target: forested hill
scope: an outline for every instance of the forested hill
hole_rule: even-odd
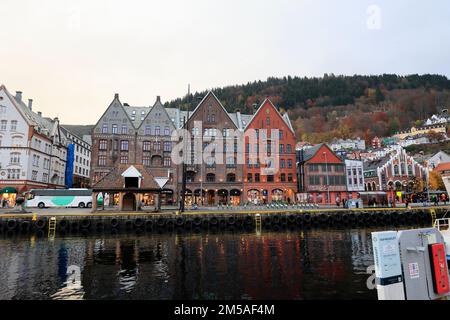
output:
[[[359,136],[368,140],[375,135],[384,136],[392,134],[401,129],[405,129],[438,112],[441,108],[450,106],[450,81],[447,77],[439,75],[414,75],[402,76],[387,74],[376,76],[338,76],[325,74],[322,78],[303,78],[297,77],[269,78],[265,81],[257,81],[241,85],[212,89],[230,113],[239,109],[242,113],[251,113],[267,96],[282,110],[288,111],[299,138],[312,142],[330,141],[333,137],[348,138]],[[188,107],[192,110],[200,100],[207,92],[203,91],[166,103],[170,107]]]

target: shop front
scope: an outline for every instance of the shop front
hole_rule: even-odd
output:
[[[2,208],[10,208],[14,207],[16,203],[16,199],[18,195],[17,189],[16,189],[12,187],[5,187],[0,190],[1,199],[0,197],[0,204]]]

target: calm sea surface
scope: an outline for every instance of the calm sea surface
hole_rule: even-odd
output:
[[[355,229],[351,230],[303,230],[272,232],[239,232],[163,234],[81,236],[57,237],[53,240],[33,236],[21,237],[0,236],[0,299],[376,299],[376,291],[367,289],[367,268],[373,264],[371,241],[371,232],[377,229]]]

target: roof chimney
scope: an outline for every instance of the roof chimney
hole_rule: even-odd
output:
[[[161,98],[158,94],[157,98],[157,102],[160,102],[161,104]]]
[[[38,111],[37,113],[39,117],[42,117],[42,112]]]
[[[22,91],[16,91],[16,95],[15,97],[16,101],[21,102],[22,100]]]
[[[57,117],[55,117],[54,120],[55,122],[59,122],[59,118]]]
[[[33,99],[28,99],[28,107],[30,111],[32,111],[32,107]]]
[[[115,93],[114,97],[116,98],[114,99],[119,99],[119,94],[117,93]]]

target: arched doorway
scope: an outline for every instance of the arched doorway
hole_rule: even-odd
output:
[[[228,191],[224,189],[220,189],[219,191],[218,189],[218,198],[219,204],[226,205],[228,204]]]
[[[241,201],[241,191],[237,189],[232,189],[230,192],[230,202],[232,206],[239,206]]]
[[[193,203],[193,195],[192,190],[188,189],[186,189],[185,192],[185,206],[191,206]]]
[[[205,199],[207,194],[206,190],[202,189],[196,189],[194,192],[194,196],[193,203],[199,205],[197,206],[201,206],[205,205]]]
[[[207,205],[212,206],[215,204],[215,191],[213,190],[208,190],[207,193]]]
[[[256,205],[260,203],[260,191],[256,189],[252,189],[247,191],[247,201]]]
[[[136,209],[136,198],[134,194],[132,193],[126,193],[123,198],[123,210],[126,211],[135,211]]]
[[[273,190],[272,191],[272,201],[275,202],[282,202],[284,200],[283,197],[283,190],[279,189],[275,189]]]

